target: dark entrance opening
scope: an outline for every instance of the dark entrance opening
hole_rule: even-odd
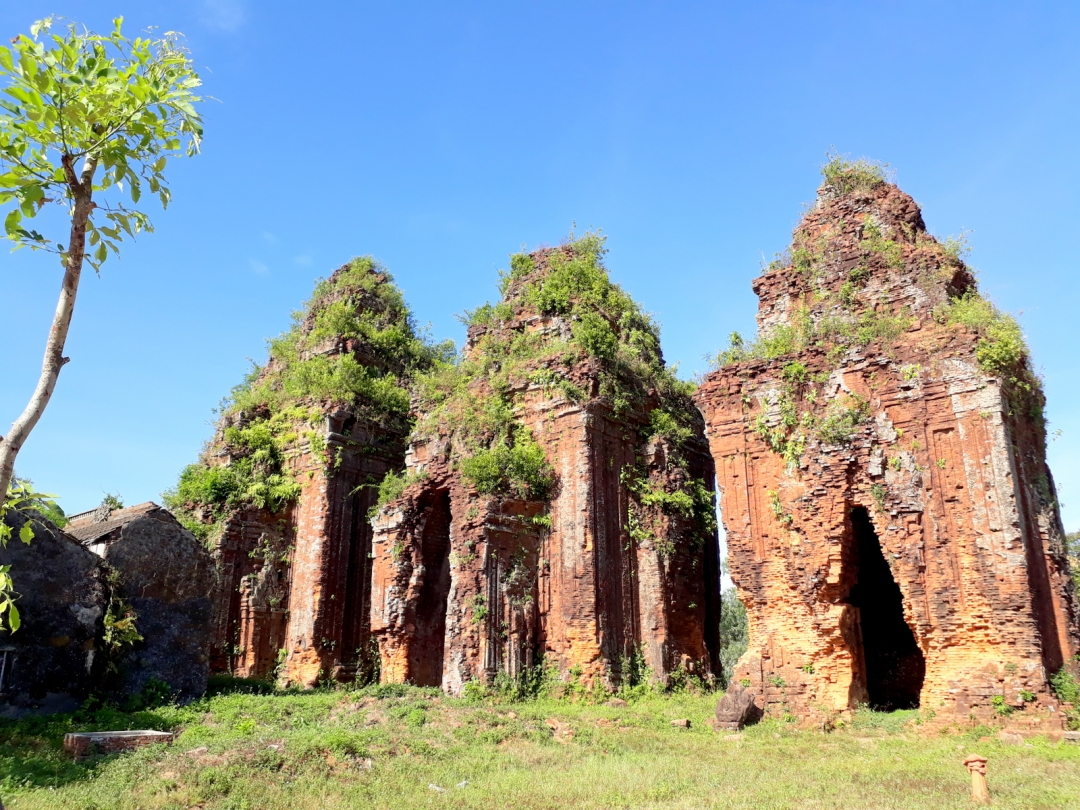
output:
[[[867,510],[856,506],[850,515],[858,562],[856,583],[850,594],[849,602],[860,609],[860,622],[866,670],[866,681],[870,707],[882,711],[917,708],[925,673],[925,660],[910,628],[904,619],[902,595],[885,559]]]
[[[439,491],[427,496],[426,513],[421,536],[421,564],[423,568],[419,595],[415,610],[415,631],[408,648],[409,679],[414,685],[441,687],[442,681],[447,602],[450,586],[450,572],[449,559],[451,518],[449,492]]]
[[[371,570],[369,562],[372,540],[370,524],[366,517],[368,507],[375,494],[369,489],[360,490],[367,495],[366,499],[358,493],[352,496],[349,508],[349,524],[345,596],[345,601],[339,609],[344,610],[343,622],[341,659],[344,665],[341,677],[359,680],[363,683],[370,678],[374,669],[373,652],[370,647],[370,624]]]

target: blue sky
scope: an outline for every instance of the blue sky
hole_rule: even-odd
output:
[[[205,153],[170,168],[175,202],[167,212],[152,212],[157,228],[84,282],[57,396],[18,460],[19,472],[59,495],[68,512],[91,508],[109,491],[131,503],[158,498],[211,433],[212,409],[283,329],[316,280],[354,255],[373,254],[391,269],[421,323],[430,322],[435,338],[464,336],[453,315],[495,296],[496,273],[515,249],[557,243],[572,227],[602,227],[609,236],[611,274],[662,322],[664,352],[689,377],[734,329],[752,334],[756,301],[749,287],[763,259],[784,248],[804,203],[812,200],[827,149],[888,161],[939,237],[968,230],[983,290],[1004,309],[1019,314],[1046,382],[1051,430],[1062,430],[1049,447],[1068,529],[1080,528],[1080,366],[1075,224],[1080,218],[1080,158],[1077,151],[1080,5],[1074,3],[660,2],[373,3],[363,2],[9,0],[0,7],[0,34],[9,38],[50,12],[105,30],[111,17],[123,13],[129,34],[151,25],[184,32],[207,87]],[[0,424],[16,418],[33,386],[60,278],[54,258],[26,252],[0,255]]]

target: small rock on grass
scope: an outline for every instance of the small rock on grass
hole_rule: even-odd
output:
[[[670,725],[674,727],[685,728],[691,728],[691,720],[684,718],[671,721]]]
[[[1003,730],[997,735],[1000,743],[1014,745],[1020,745],[1024,743],[1024,738],[1018,733]]]
[[[613,698],[607,701],[603,704],[612,708],[624,708],[628,707],[628,703],[624,700],[617,698]]]

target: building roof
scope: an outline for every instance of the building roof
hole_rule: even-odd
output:
[[[133,506],[112,510],[106,506],[70,516],[64,531],[84,544],[92,543],[138,518],[162,508],[154,502],[147,502]]]

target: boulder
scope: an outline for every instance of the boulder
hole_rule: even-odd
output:
[[[13,538],[0,552],[0,565],[10,565],[14,586],[19,595],[16,604],[21,616],[21,627],[14,633],[0,630],[0,715],[14,717],[33,712],[73,710],[94,687],[102,664],[98,652],[105,600],[102,560],[44,518],[11,511],[4,520],[13,530]],[[29,545],[18,540],[18,533],[27,520],[32,520],[35,537]]]
[[[136,642],[123,658],[120,690],[127,695],[139,694],[153,678],[167,683],[174,698],[185,702],[203,694],[207,686],[213,598],[218,584],[213,559],[203,545],[166,510],[150,502],[103,515],[98,512],[73,517],[68,530],[100,553],[116,574],[113,583],[114,595],[128,603],[137,615],[136,626],[144,641]]]
[[[718,730],[738,731],[748,724],[755,722],[760,716],[760,711],[755,703],[753,694],[739,683],[733,682],[717,704],[715,712],[716,721],[714,728]]]

